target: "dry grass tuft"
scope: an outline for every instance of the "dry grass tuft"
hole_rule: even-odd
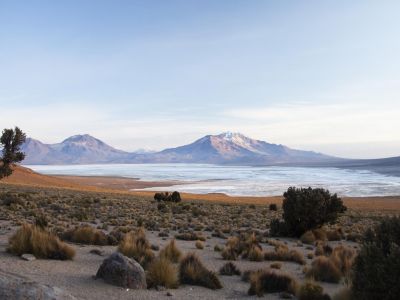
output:
[[[355,252],[353,249],[340,245],[334,249],[329,257],[324,256],[320,256],[315,259],[312,263],[311,269],[307,271],[306,276],[308,277],[312,277],[317,280],[329,282],[338,283],[343,276],[348,276],[350,272],[355,256]]]
[[[77,227],[72,230],[65,233],[62,237],[63,239],[76,243],[88,244],[97,245],[107,245],[108,241],[107,237],[105,233],[92,227],[93,226],[85,225],[87,226]]]
[[[177,288],[179,285],[178,276],[178,272],[176,266],[174,266],[170,260],[163,257],[153,260],[149,266],[146,274],[146,278],[147,284],[149,288],[161,286],[168,288]]]
[[[240,254],[243,259],[249,258],[249,260],[256,261],[262,261],[263,257],[262,248],[257,240],[256,235],[253,233],[249,235],[243,235],[241,239],[238,237],[229,237],[226,243],[225,247],[222,252],[221,255],[224,260],[236,260]]]
[[[295,294],[297,289],[297,281],[292,277],[287,274],[283,273],[279,273],[269,269],[265,269],[254,272],[250,275],[250,287],[248,291],[248,295],[256,295],[261,297],[266,293],[289,292],[287,293]]]
[[[327,235],[325,230],[321,228],[317,228],[319,229],[315,229],[312,231],[316,239],[316,240],[325,241],[327,240]]]
[[[151,251],[151,246],[146,237],[145,232],[143,228],[139,228],[137,231],[133,232],[133,231],[129,232],[125,235],[123,239],[120,243],[117,250],[126,256],[133,258],[146,270],[148,266],[151,263],[155,256],[152,250]]]
[[[198,249],[204,249],[204,245],[203,242],[202,242],[198,240],[198,241],[195,242],[195,247]]]
[[[335,229],[326,231],[326,234],[328,241],[339,241],[343,239],[344,238],[344,234],[341,228],[339,228]]]
[[[219,271],[220,275],[232,276],[235,275],[241,275],[241,272],[234,263],[230,262],[229,262],[227,263],[226,263],[221,267]]]
[[[180,272],[180,282],[184,284],[198,285],[212,289],[219,289],[223,287],[219,280],[216,274],[208,270],[194,253],[189,253],[184,257],[180,263],[179,274]]]
[[[263,261],[264,259],[264,255],[262,250],[258,247],[253,245],[250,249],[247,255],[248,259],[251,261]]]
[[[305,263],[304,255],[300,252],[299,251],[294,249],[290,250],[289,251],[288,247],[285,245],[280,244],[275,247],[275,250],[271,251],[265,251],[264,254],[264,258],[265,260],[274,261],[290,261],[298,263],[302,265],[306,264]]]
[[[169,260],[173,263],[178,263],[181,257],[182,257],[182,253],[178,247],[177,248],[175,239],[172,239],[160,252],[160,257],[165,258]]]
[[[236,260],[237,258],[237,253],[233,247],[227,246],[222,250],[221,255],[224,260]]]
[[[50,233],[39,227],[27,224],[23,224],[9,240],[8,252],[19,255],[27,253],[33,254],[36,258],[43,258],[65,260],[72,259],[75,254],[75,250],[70,246],[60,241],[57,236]]]
[[[327,257],[323,256],[318,256],[312,263],[311,268],[307,271],[306,275],[308,278],[312,278],[319,281],[329,282],[334,283],[338,283],[342,277],[342,273],[336,264],[332,260]]]
[[[282,267],[282,263],[276,262],[270,264],[270,268],[275,269],[281,269]]]
[[[306,231],[300,238],[301,242],[305,244],[308,244],[313,245],[315,243],[316,239],[316,238],[313,232],[309,230],[310,231]]]
[[[316,246],[315,252],[315,256],[322,256],[322,255],[326,256],[330,256],[333,250],[331,246],[330,246],[326,243],[321,241],[317,241]]]
[[[302,284],[298,290],[297,296],[298,300],[330,300],[330,299],[329,295],[323,293],[323,287],[318,284],[312,281],[307,281],[303,284]]]
[[[343,275],[344,276],[348,275],[350,271],[354,261],[355,257],[355,251],[351,248],[341,245],[335,248],[334,248],[332,253],[330,257],[334,262],[338,268],[339,268]]]

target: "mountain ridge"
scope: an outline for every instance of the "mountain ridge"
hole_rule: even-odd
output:
[[[128,152],[117,149],[88,134],[80,134],[69,137],[59,143],[51,144],[46,144],[29,137],[21,149],[27,154],[24,164],[84,164],[107,163],[204,163],[227,164],[253,164],[298,163],[304,162],[311,163],[341,160],[338,158],[311,151],[296,150],[280,144],[274,144],[259,140],[252,139],[240,133],[225,132],[217,135],[207,135],[188,144],[173,148],[169,148],[156,152]]]

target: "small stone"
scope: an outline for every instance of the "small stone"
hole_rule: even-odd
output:
[[[21,257],[23,260],[30,261],[36,260],[36,257],[34,255],[30,254],[22,254]]]
[[[166,296],[172,296],[174,295],[170,292],[168,292],[167,291]]]
[[[283,293],[279,293],[281,294],[279,295],[281,299],[294,299],[294,295],[290,293],[286,292],[281,292]]]
[[[89,253],[101,256],[103,256],[104,252],[99,249],[93,249],[89,251]]]

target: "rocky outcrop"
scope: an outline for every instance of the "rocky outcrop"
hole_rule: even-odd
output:
[[[45,300],[76,300],[76,298],[60,289],[59,288],[41,284],[30,280],[19,275],[4,271],[0,270],[0,299],[19,300],[34,300],[38,299]]]
[[[95,278],[101,278],[106,282],[113,285],[120,286],[125,288],[138,289],[147,289],[145,273],[142,267],[136,261],[125,256],[118,252],[115,252],[105,259],[97,272]]]

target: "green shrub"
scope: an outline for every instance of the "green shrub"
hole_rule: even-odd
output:
[[[399,299],[400,291],[399,279],[400,277],[400,217],[392,217],[384,220],[372,230],[371,229],[366,232],[361,249],[358,256],[356,257],[353,269],[353,276],[352,280],[353,284],[352,290],[356,299],[373,300],[371,299],[390,300]]]
[[[286,225],[285,232],[277,232],[281,235],[285,235],[286,233],[291,236],[300,236],[308,230],[316,229],[326,223],[332,223],[337,220],[338,215],[346,210],[341,199],[336,194],[331,195],[329,191],[320,188],[312,189],[311,187],[307,188],[299,188],[291,187],[283,194],[284,198],[282,207],[284,212],[283,214],[283,218]],[[271,228],[278,225],[283,226],[280,224],[272,224],[271,222]],[[277,230],[281,228],[273,228]]]
[[[277,211],[278,209],[277,204],[273,203],[269,205],[269,210],[272,211]]]
[[[288,236],[289,234],[289,229],[287,225],[284,221],[277,219],[273,219],[270,223],[270,228],[269,232],[270,236],[274,237],[283,236]]]

